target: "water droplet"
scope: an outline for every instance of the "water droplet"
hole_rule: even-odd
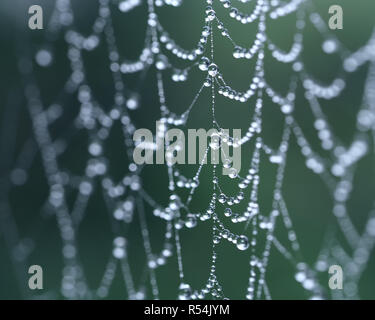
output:
[[[295,275],[295,277],[296,281],[301,283],[306,279],[306,275],[305,272],[301,271],[299,273],[298,271]]]
[[[210,78],[206,78],[204,82],[204,86],[206,87],[210,87],[212,83],[211,79]]]
[[[220,203],[225,203],[226,199],[225,193],[224,195],[223,193],[219,195],[218,200]]]
[[[206,18],[208,21],[212,21],[214,20],[216,16],[215,11],[211,9],[211,10],[208,11],[206,17]]]
[[[229,177],[232,179],[236,178],[238,174],[236,169],[235,168],[231,168],[229,173]]]
[[[166,56],[164,55],[159,55],[155,64],[155,65],[158,70],[162,70],[166,69],[166,68],[168,65],[168,60]]]
[[[113,242],[116,247],[124,247],[126,243],[126,239],[123,237],[117,237],[113,240],[115,241]]]
[[[190,299],[191,293],[192,293],[191,290],[190,285],[183,283],[181,283],[179,287],[179,291],[178,298],[181,300],[186,300]]]
[[[270,158],[269,157],[271,163],[279,164],[282,163],[283,159],[282,155],[278,154],[273,154],[275,155],[271,155]]]
[[[214,244],[219,244],[221,239],[219,236],[214,236],[213,239]]]
[[[174,225],[177,230],[178,230],[182,229],[183,225],[184,224],[182,220],[177,220],[179,221],[176,221]]]
[[[293,110],[293,108],[294,110],[293,105],[289,104],[285,104],[281,107],[281,111],[285,114],[290,114]]]
[[[218,68],[216,64],[210,64],[208,68],[208,73],[211,77],[215,77],[216,76],[218,72]]]
[[[210,60],[206,57],[202,57],[199,63],[199,69],[203,71],[207,71],[210,64]]]
[[[46,49],[42,49],[38,51],[35,57],[37,64],[42,67],[46,67],[50,66],[53,60],[53,57],[50,51]]]
[[[187,217],[187,219],[185,223],[185,224],[187,228],[194,228],[197,224],[197,219],[194,215],[190,214]]]
[[[230,208],[226,208],[224,212],[224,214],[226,217],[230,217],[232,214],[232,210]]]
[[[230,168],[231,166],[232,161],[230,159],[226,159],[223,164],[223,167],[226,168]]]
[[[169,243],[167,243],[164,248],[162,252],[162,254],[164,257],[168,257],[172,256],[172,250],[173,248],[171,244]]]
[[[148,261],[148,266],[152,269],[158,268],[157,267],[158,265],[155,259],[153,258]]]
[[[94,142],[89,145],[89,151],[92,156],[99,156],[102,152],[102,148],[100,144],[96,142]]]
[[[117,247],[113,249],[113,255],[116,259],[120,259],[124,258],[125,254],[125,252],[124,248],[118,247]]]
[[[134,110],[138,108],[139,106],[139,97],[137,95],[133,95],[127,100],[126,105],[126,107],[131,110]]]
[[[237,240],[237,248],[242,251],[246,250],[249,246],[249,242],[247,237],[243,235],[241,235]]]
[[[322,48],[325,53],[330,54],[334,53],[337,49],[337,45],[336,41],[332,39],[327,39],[329,40],[324,41],[322,45]]]
[[[220,137],[218,133],[213,133],[211,136],[210,147],[214,150],[218,150],[220,147]]]
[[[233,57],[237,59],[240,58],[243,52],[242,48],[238,46],[236,46],[233,52]]]

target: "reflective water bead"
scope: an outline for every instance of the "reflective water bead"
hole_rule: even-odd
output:
[[[206,25],[203,29],[202,34],[204,37],[208,37],[210,33],[210,28],[207,26]]]
[[[238,174],[236,169],[235,168],[231,168],[229,172],[229,177],[233,179],[236,178]]]
[[[187,217],[187,219],[185,223],[186,227],[189,228],[194,228],[197,224],[197,220],[195,216],[191,214],[190,213]]]
[[[243,51],[241,47],[237,46],[236,46],[233,52],[233,57],[237,59],[241,58],[243,55]]]
[[[207,71],[210,64],[210,60],[206,57],[202,57],[199,63],[199,69],[203,71]]]
[[[166,56],[164,55],[158,55],[157,61],[156,61],[155,65],[158,70],[163,70],[167,68],[168,64],[168,60]]]
[[[229,17],[235,18],[238,14],[238,9],[234,8],[233,7],[230,11],[229,15],[231,16]]]
[[[117,259],[121,259],[125,257],[125,252],[124,248],[121,247],[117,247],[113,249],[113,256]]]
[[[293,110],[293,108],[294,110],[293,105],[289,104],[285,104],[281,107],[281,111],[285,114],[290,114]]]
[[[177,230],[179,230],[183,227],[183,223],[184,224],[182,220],[177,220],[179,221],[176,221],[174,225]]]
[[[126,243],[126,239],[123,237],[117,237],[113,240],[115,241],[113,242],[116,247],[124,247]]]
[[[212,83],[211,79],[210,78],[206,78],[204,81],[204,86],[206,87],[210,87]]]
[[[274,154],[269,157],[271,158],[269,158],[271,163],[279,164],[282,163],[283,159],[283,156],[280,154]]]
[[[94,142],[89,145],[89,153],[93,156],[99,156],[102,152],[102,147],[98,142]]]
[[[239,188],[242,189],[246,188],[248,185],[245,181],[243,181],[239,183]]]
[[[206,20],[209,21],[213,21],[215,19],[216,15],[214,10],[210,10],[206,15]]]
[[[115,248],[113,250],[113,256],[118,259],[123,259],[121,258],[125,257],[126,252],[125,251],[126,239],[122,237],[116,237],[113,242]]]
[[[224,195],[223,193],[219,195],[218,201],[221,203],[225,203],[226,199],[225,193]]]
[[[213,133],[211,136],[210,147],[214,150],[218,150],[220,147],[220,137],[218,133]]]
[[[120,208],[119,208],[117,209],[113,212],[113,214],[115,219],[118,220],[123,220],[125,215],[124,211]]]
[[[170,200],[169,207],[173,210],[175,210],[179,208],[181,202],[179,196],[175,194],[173,194],[170,196]]]
[[[157,268],[158,265],[155,259],[156,258],[153,258],[149,260],[148,263],[149,268],[153,269]]]
[[[211,216],[209,213],[206,212],[200,215],[200,220],[203,221],[209,220]]]
[[[221,239],[220,237],[216,235],[216,236],[213,237],[213,240],[214,244],[219,244]]]
[[[337,44],[335,40],[331,39],[327,39],[327,40],[323,42],[322,47],[322,48],[325,53],[330,54],[334,53],[337,49]]]
[[[211,77],[215,77],[216,76],[218,72],[218,68],[217,65],[212,63],[212,64],[209,65],[208,69],[208,73]]]
[[[232,214],[232,210],[230,208],[226,208],[224,211],[224,215],[227,217],[230,217]]]
[[[227,29],[225,28],[224,28],[221,33],[223,35],[221,36],[227,37],[229,34]]]
[[[123,12],[127,12],[131,10],[135,7],[139,5],[140,5],[141,1],[139,0],[130,0],[126,1],[121,1],[118,6],[119,10]]]
[[[50,66],[53,60],[53,57],[50,51],[45,49],[40,49],[36,54],[35,59],[39,66],[44,67],[46,67]]]
[[[212,214],[214,211],[214,207],[211,205],[210,205],[206,212],[209,214]]]
[[[223,162],[223,167],[226,168],[230,168],[231,166],[232,161],[229,159],[225,159],[224,164]]]
[[[136,175],[133,175],[131,178],[131,180],[130,189],[134,191],[138,191],[140,189],[141,185],[140,177]]]
[[[126,107],[131,110],[134,110],[138,108],[139,106],[139,99],[138,95],[134,94],[129,97],[129,98],[126,102]]]
[[[155,27],[157,24],[157,17],[155,13],[150,13],[149,16],[148,21],[148,25],[151,27]]]
[[[230,206],[232,206],[234,203],[234,198],[233,197],[229,197],[227,200],[227,204]]]
[[[157,264],[161,266],[161,265],[165,265],[166,261],[167,260],[163,257],[158,257],[156,261],[157,261]]]
[[[162,254],[164,257],[168,257],[172,256],[172,245],[168,243],[167,243],[164,248],[162,252]]]
[[[90,36],[84,40],[83,45],[83,46],[86,50],[90,51],[96,48],[98,45],[100,41],[99,37],[98,37],[94,35],[92,36]]]
[[[235,244],[237,243],[236,236],[232,233],[228,233],[227,241],[228,239],[228,241],[233,243]]]
[[[238,223],[239,221],[239,217],[241,217],[237,214],[236,214],[232,216],[231,221],[234,223]]]
[[[223,7],[226,8],[230,8],[231,4],[232,3],[228,0],[223,0],[225,1],[220,1],[223,3]]]
[[[181,300],[186,300],[190,299],[191,295],[191,290],[190,285],[189,285],[185,283],[181,283],[179,287],[179,291],[178,298]]]
[[[246,250],[247,248],[248,250],[249,244],[248,238],[244,235],[242,235],[238,237],[237,242],[237,248],[242,251]]]
[[[180,81],[179,76],[180,78],[180,74],[178,70],[175,70],[171,77],[174,82],[176,82]]]
[[[194,182],[193,180],[190,184],[191,188],[196,188],[198,186],[198,182],[194,180]]]
[[[200,55],[203,54],[204,50],[204,46],[202,44],[198,44],[196,50],[195,48],[195,53],[196,55]]]
[[[186,70],[183,70],[179,75],[179,81],[186,81],[188,77],[188,74]]]
[[[228,230],[223,230],[221,233],[221,237],[225,239],[227,239],[229,235],[229,234]]]

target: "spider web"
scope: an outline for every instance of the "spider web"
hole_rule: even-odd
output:
[[[357,228],[347,207],[353,189],[356,170],[361,159],[374,156],[373,143],[375,129],[375,33],[363,47],[352,52],[339,40],[316,10],[312,1],[304,0],[281,1],[277,0],[207,0],[201,34],[194,49],[183,49],[163,25],[159,16],[163,9],[184,5],[182,0],[99,0],[97,16],[89,33],[85,35],[77,31],[75,14],[70,0],[56,0],[41,48],[32,53],[19,46],[18,66],[31,127],[20,148],[9,137],[14,135],[16,127],[8,124],[16,123],[20,98],[10,92],[8,102],[4,108],[2,132],[2,154],[1,229],[19,282],[24,281],[30,254],[39,251],[31,239],[21,234],[10,198],[12,190],[28,184],[29,174],[34,162],[40,161],[47,190],[38,221],[56,217],[63,262],[61,287],[49,290],[44,297],[87,298],[106,298],[118,279],[124,282],[125,297],[131,299],[160,298],[162,289],[170,284],[158,280],[158,270],[177,261],[178,277],[177,299],[228,298],[217,267],[218,261],[226,258],[218,253],[220,246],[229,243],[233,250],[249,253],[247,288],[244,299],[271,299],[272,293],[267,277],[271,253],[275,248],[291,266],[297,283],[303,288],[309,298],[359,298],[359,283],[371,257],[375,239],[375,209],[365,214],[364,228]],[[235,171],[227,158],[223,164],[209,166],[201,162],[192,175],[183,173],[182,165],[163,165],[169,180],[162,188],[169,194],[168,202],[153,195],[143,174],[148,168],[133,163],[133,133],[139,126],[133,112],[147,110],[142,91],[130,88],[135,79],[141,81],[152,73],[160,107],[158,135],[171,128],[187,128],[192,113],[205,93],[210,96],[209,114],[212,118],[212,127],[218,129],[220,143],[236,148],[248,145],[251,150],[243,159],[243,168],[247,162],[247,170]],[[292,143],[300,151],[307,169],[322,180],[332,202],[331,219],[319,252],[313,263],[305,261],[299,234],[295,227],[284,193],[283,185]],[[112,228],[112,252],[107,261],[99,284],[95,286],[88,281],[82,264],[78,238],[81,224],[90,217],[89,203],[98,193],[102,195]],[[351,143],[344,143],[337,135],[325,112],[324,104],[343,95],[348,88],[348,76],[364,67],[367,71],[361,106],[356,109],[356,128]],[[208,225],[210,247],[209,274],[202,287],[193,287],[188,279],[181,231],[195,228],[202,224]],[[303,59],[305,28],[309,22],[323,39],[323,52],[338,55],[340,70],[330,83],[324,84],[313,77],[305,67]],[[135,10],[144,10],[147,20],[143,49],[136,60],[125,59],[119,51],[113,16],[120,14],[125,20]],[[43,101],[44,92],[35,76],[35,68],[48,69],[54,58],[52,47],[62,34],[65,47],[62,51],[69,61],[69,73],[61,87],[61,93],[56,102],[47,106]],[[97,50],[103,44],[105,48],[112,80],[113,104],[100,102],[90,81],[84,57],[86,52]],[[243,60],[254,61],[254,70],[246,90],[238,89],[227,80],[220,64],[215,61],[219,48],[218,38],[230,44],[233,55],[228,64]],[[241,140],[226,134],[217,118],[218,109],[236,102],[253,110]],[[185,82],[195,70],[200,70],[200,87],[192,100],[180,102],[187,108],[182,112],[175,111],[168,101],[167,77],[178,85]],[[281,50],[268,35],[268,22],[276,23],[287,16],[295,17],[295,33],[289,51]],[[77,131],[87,134],[87,157],[79,175],[75,173],[75,163],[65,167],[63,159]],[[268,120],[264,113],[266,98],[278,107],[282,124],[281,142],[274,148],[263,136]],[[268,79],[273,75],[265,67],[265,54],[292,70],[286,94],[279,93]],[[267,161],[276,169],[271,189],[270,210],[265,210],[261,201],[262,165]],[[345,276],[345,290],[327,290],[327,280],[321,277],[333,263],[342,266]],[[111,156],[104,151],[111,148],[114,134],[122,141],[120,147],[127,159],[122,166],[126,172],[112,171]],[[251,45],[243,46],[235,42],[236,32],[231,32],[233,24],[257,26]],[[302,95],[311,112],[314,130],[306,131],[295,115],[299,106],[298,95]],[[194,208],[193,201],[199,195],[205,170],[210,172],[209,197],[205,199],[206,207]],[[136,229],[143,245],[137,252],[146,259],[133,265],[128,251],[136,237],[132,231]],[[155,249],[152,233],[163,234],[163,246]],[[61,119],[70,124],[57,135],[55,127]],[[73,99],[78,106],[78,113],[72,113],[68,107]],[[205,160],[211,148],[220,148],[212,141],[203,156]],[[222,166],[231,169],[229,177],[221,176]],[[278,227],[285,231],[286,237],[280,238],[276,234]],[[137,269],[143,270],[142,277],[133,276]],[[162,224],[149,223],[151,218],[159,220]],[[228,11],[226,17],[219,15],[220,10]],[[318,147],[310,141],[318,139]],[[187,67],[177,68],[183,62]]]

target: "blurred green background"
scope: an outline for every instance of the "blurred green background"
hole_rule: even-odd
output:
[[[34,71],[45,107],[59,100],[63,108],[63,115],[50,129],[54,139],[67,139],[68,147],[59,160],[60,167],[74,175],[82,175],[88,156],[86,131],[74,129],[73,120],[80,108],[75,95],[62,95],[63,87],[70,73],[69,61],[66,57],[67,47],[62,32],[54,39],[46,38],[45,31],[29,31],[27,8],[33,4],[42,5],[46,23],[53,9],[53,1],[1,0],[0,5],[0,115],[1,131],[0,178],[4,186],[9,179],[10,169],[16,167],[20,150],[26,141],[33,140],[33,132],[24,94],[22,78],[17,68],[18,58],[23,55],[33,55],[43,47],[53,52],[54,60],[49,68],[41,68],[36,65]],[[35,296],[47,298],[63,298],[59,292],[62,275],[61,241],[55,218],[48,207],[43,206],[49,192],[40,155],[37,151],[29,164],[27,182],[22,186],[14,186],[7,192],[0,195],[2,203],[9,204],[22,243],[32,249],[26,260],[15,263],[14,248],[8,246],[4,236],[0,232],[0,299],[31,298]],[[283,193],[298,237],[305,262],[313,267],[328,228],[338,228],[332,212],[332,197],[320,178],[307,169],[293,136],[286,169]],[[137,218],[130,226],[112,225],[111,214],[105,206],[98,183],[77,234],[79,254],[88,284],[93,289],[98,286],[107,262],[111,254],[114,234],[125,236],[129,242],[129,260],[136,286],[142,277],[145,266],[145,255]],[[354,51],[366,43],[373,31],[375,4],[372,0],[313,0],[316,9],[328,23],[328,7],[333,4],[340,4],[344,10],[344,30],[332,31],[350,51]],[[346,89],[339,98],[320,102],[336,135],[349,147],[355,133],[356,115],[362,102],[363,90],[368,68],[368,63],[353,74],[349,74]],[[211,221],[202,223],[192,230],[181,229],[183,264],[187,282],[194,288],[200,288],[206,281],[209,274],[211,247]],[[191,48],[196,45],[204,19],[205,1],[188,0],[179,8],[166,7],[156,8],[162,24],[182,48]],[[218,250],[217,274],[227,297],[241,300],[245,296],[249,273],[249,250],[242,252],[226,241],[222,241]],[[121,59],[136,60],[144,44],[147,16],[144,3],[127,14],[121,13],[114,4],[112,14]],[[354,181],[354,189],[348,204],[349,215],[361,234],[373,204],[375,185],[373,154],[369,154],[359,162]],[[124,76],[127,93],[138,90],[141,95],[141,108],[130,113],[138,127],[150,128],[154,133],[155,121],[160,118],[155,71],[154,66],[144,76],[136,75]],[[306,69],[311,75],[325,83],[332,81],[340,71],[341,63],[338,54],[327,55],[321,49],[323,38],[308,21],[305,33],[303,59]],[[113,85],[109,68],[108,50],[103,40],[97,49],[83,54],[87,77],[95,98],[108,110],[113,103]],[[305,299],[311,296],[294,280],[295,266],[290,265],[273,247],[266,278],[273,299]],[[232,55],[232,44],[215,32],[215,60],[227,81],[235,88],[245,91],[254,73],[254,61],[233,60]],[[204,74],[196,68],[190,72],[188,82],[172,83],[169,71],[164,74],[168,107],[179,115],[187,108],[201,85]],[[242,128],[244,133],[250,120],[254,98],[245,104],[229,101],[218,95],[216,115],[223,128]],[[109,174],[118,183],[128,169],[120,126],[115,126],[103,150],[109,162]],[[142,175],[144,189],[161,204],[166,205],[168,200],[166,166],[147,166]],[[264,131],[262,135],[267,144],[275,148],[280,144],[283,117],[278,107],[266,98],[263,119]],[[274,43],[287,52],[292,44],[295,27],[295,14],[275,21],[267,20],[267,33]],[[286,94],[292,73],[291,66],[277,62],[267,53],[265,61],[266,80],[278,93]],[[75,29],[85,35],[89,34],[99,8],[96,0],[72,0]],[[299,85],[295,116],[312,146],[323,156],[329,156],[320,147],[313,125],[313,116]],[[161,299],[177,297],[178,284],[177,260],[175,254],[166,265],[156,269]],[[216,3],[217,15],[226,23],[234,40],[245,47],[252,45],[257,25],[243,25],[229,18],[221,5]],[[260,201],[261,211],[266,215],[270,212],[276,167],[267,161],[261,161]],[[192,110],[187,128],[211,128],[210,91],[205,90]],[[203,171],[200,186],[192,203],[192,211],[197,212],[205,209],[212,193],[210,166],[206,165]],[[373,253],[359,285],[360,297],[370,299],[375,298],[375,261]],[[154,252],[160,252],[165,223],[152,215],[151,207],[146,206],[147,219]],[[27,288],[27,267],[32,264],[43,265],[45,277],[43,294],[35,293]],[[118,272],[110,289],[109,299],[126,299],[123,277]],[[12,135],[6,134],[4,118],[8,106],[14,111]],[[242,173],[246,172],[252,149],[245,146],[242,150]],[[229,194],[235,185],[227,177],[222,177],[221,184]],[[181,171],[189,175],[194,173],[198,166],[180,166]],[[275,233],[280,240],[287,238],[280,222]],[[183,68],[187,65],[167,54],[175,66]],[[237,225],[230,226],[231,231],[240,233],[243,229]],[[76,195],[67,193],[69,205],[73,204]],[[7,145],[14,140],[14,152],[9,152]],[[328,275],[322,275],[322,285],[326,287]],[[246,4],[237,4],[247,12]],[[150,288],[146,286],[147,296],[150,297]],[[245,208],[237,206],[237,212]]]

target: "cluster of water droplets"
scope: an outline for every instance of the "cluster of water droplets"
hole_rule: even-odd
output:
[[[147,27],[145,45],[136,60],[132,61],[123,58],[117,48],[111,13],[114,8],[109,0],[100,0],[98,13],[90,35],[84,36],[73,29],[74,16],[69,0],[57,0],[50,32],[57,33],[65,27],[64,38],[68,48],[66,55],[70,63],[71,73],[64,89],[69,94],[76,93],[79,104],[78,116],[74,121],[75,128],[90,132],[87,148],[88,159],[81,177],[74,177],[60,168],[57,159],[67,145],[52,140],[48,127],[64,113],[59,102],[44,109],[37,90],[32,90],[36,83],[28,83],[26,91],[33,127],[48,181],[48,203],[57,213],[57,219],[63,242],[62,252],[64,259],[61,293],[67,298],[88,297],[107,297],[117,269],[121,269],[129,299],[159,298],[159,286],[155,271],[168,263],[169,259],[177,259],[179,275],[178,299],[226,298],[215,266],[219,258],[217,247],[223,241],[229,241],[240,253],[249,254],[249,277],[245,297],[249,299],[271,298],[266,275],[271,250],[273,246],[288,260],[292,262],[296,280],[314,300],[323,297],[322,287],[317,278],[318,272],[325,272],[329,263],[335,260],[350,267],[349,278],[352,289],[357,287],[359,277],[367,262],[374,243],[375,218],[370,216],[363,234],[359,236],[350,219],[346,204],[353,189],[353,175],[356,164],[372,150],[368,139],[375,129],[375,35],[365,45],[354,53],[344,53],[342,43],[326,29],[320,15],[312,10],[308,0],[293,0],[286,2],[275,0],[239,0],[244,4],[255,2],[250,13],[244,13],[236,7],[234,0],[206,0],[203,26],[194,48],[188,50],[181,47],[162,25],[156,7],[180,7],[183,0],[147,0]],[[162,137],[169,128],[186,126],[190,112],[203,90],[209,90],[212,96],[211,110],[214,124],[219,125],[214,112],[218,106],[216,94],[254,109],[246,133],[238,139],[221,128],[211,135],[208,149],[220,151],[226,146],[237,148],[253,142],[253,150],[248,159],[249,169],[245,175],[234,168],[232,162],[224,156],[222,167],[229,170],[228,177],[218,176],[220,165],[213,166],[212,191],[207,207],[195,212],[190,209],[190,203],[199,187],[203,161],[194,175],[190,177],[183,175],[175,164],[167,160],[168,184],[165,188],[170,195],[166,204],[159,203],[149,195],[142,177],[142,168],[134,163],[131,158],[134,147],[132,136],[137,127],[132,118],[132,111],[142,108],[142,93],[129,90],[121,75],[134,74],[155,67],[160,108],[160,117],[156,135]],[[333,212],[344,235],[353,248],[354,266],[350,263],[340,244],[323,247],[315,266],[309,266],[301,257],[301,249],[282,192],[289,145],[293,135],[308,168],[327,183],[334,202]],[[134,280],[127,253],[131,240],[126,234],[113,233],[112,254],[98,288],[92,291],[85,281],[83,269],[77,258],[78,251],[75,228],[84,219],[88,201],[99,187],[111,204],[109,210],[115,223],[130,226],[135,220],[139,220],[146,263],[147,276],[138,284]],[[357,132],[351,144],[346,148],[336,136],[321,106],[321,102],[339,97],[347,87],[346,74],[354,72],[368,61],[371,65],[365,88],[364,102],[357,115]],[[195,228],[204,223],[210,224],[212,233],[209,277],[199,290],[188,284],[179,230]],[[329,84],[323,84],[309,75],[302,60],[304,29],[308,18],[323,37],[321,47],[325,54],[342,53],[343,72]],[[114,89],[114,104],[109,110],[100,105],[88,84],[83,52],[95,50],[103,41],[107,44]],[[216,28],[223,38],[231,42],[234,61],[241,59],[256,59],[254,74],[246,90],[241,91],[228,84],[213,53],[218,50],[212,34]],[[178,86],[189,80],[189,72],[195,68],[202,71],[202,86],[193,101],[181,116],[168,109],[163,76],[165,72]],[[112,130],[117,122],[121,125],[124,145],[129,161],[127,172],[123,177],[111,177],[109,170],[110,162],[104,151]],[[320,156],[310,144],[294,115],[296,107],[296,89],[299,82],[304,91],[304,97],[314,116],[313,127],[323,150],[329,153],[328,157]],[[263,122],[262,113],[265,95],[280,109],[284,128],[279,146],[271,147],[262,139]],[[267,18],[275,19],[296,13],[296,28],[291,49],[286,52],[277,47],[267,34]],[[285,96],[274,90],[267,80],[264,64],[267,49],[276,61],[290,65],[294,73]],[[260,180],[260,165],[262,153],[276,169],[271,212],[263,212],[258,197]],[[221,21],[215,9],[217,4],[226,9],[229,17],[243,24],[258,23],[253,43],[248,47],[236,44],[228,24]],[[144,204],[152,208],[153,216],[166,222],[162,249],[156,252],[150,237],[149,219]],[[54,64],[53,44],[38,49],[32,58],[40,68],[47,68]],[[141,5],[141,0],[116,1],[115,8],[126,15]],[[26,184],[28,177],[26,169],[16,168],[11,171],[10,180],[16,186]],[[79,194],[71,215],[65,201],[68,189],[73,184]],[[20,240],[15,251],[16,257],[26,257],[34,246]],[[274,231],[278,224],[283,224],[287,231],[288,244],[284,245],[276,238]],[[185,68],[174,67],[170,54],[190,65]],[[243,233],[232,232],[232,224],[244,224]],[[225,189],[226,177],[235,185],[228,193]],[[345,293],[348,297],[356,296],[357,290],[353,289]],[[178,192],[186,188],[189,193],[186,199]],[[244,210],[236,208],[245,202]],[[254,104],[250,99],[256,96]],[[261,233],[266,239],[260,240]]]

